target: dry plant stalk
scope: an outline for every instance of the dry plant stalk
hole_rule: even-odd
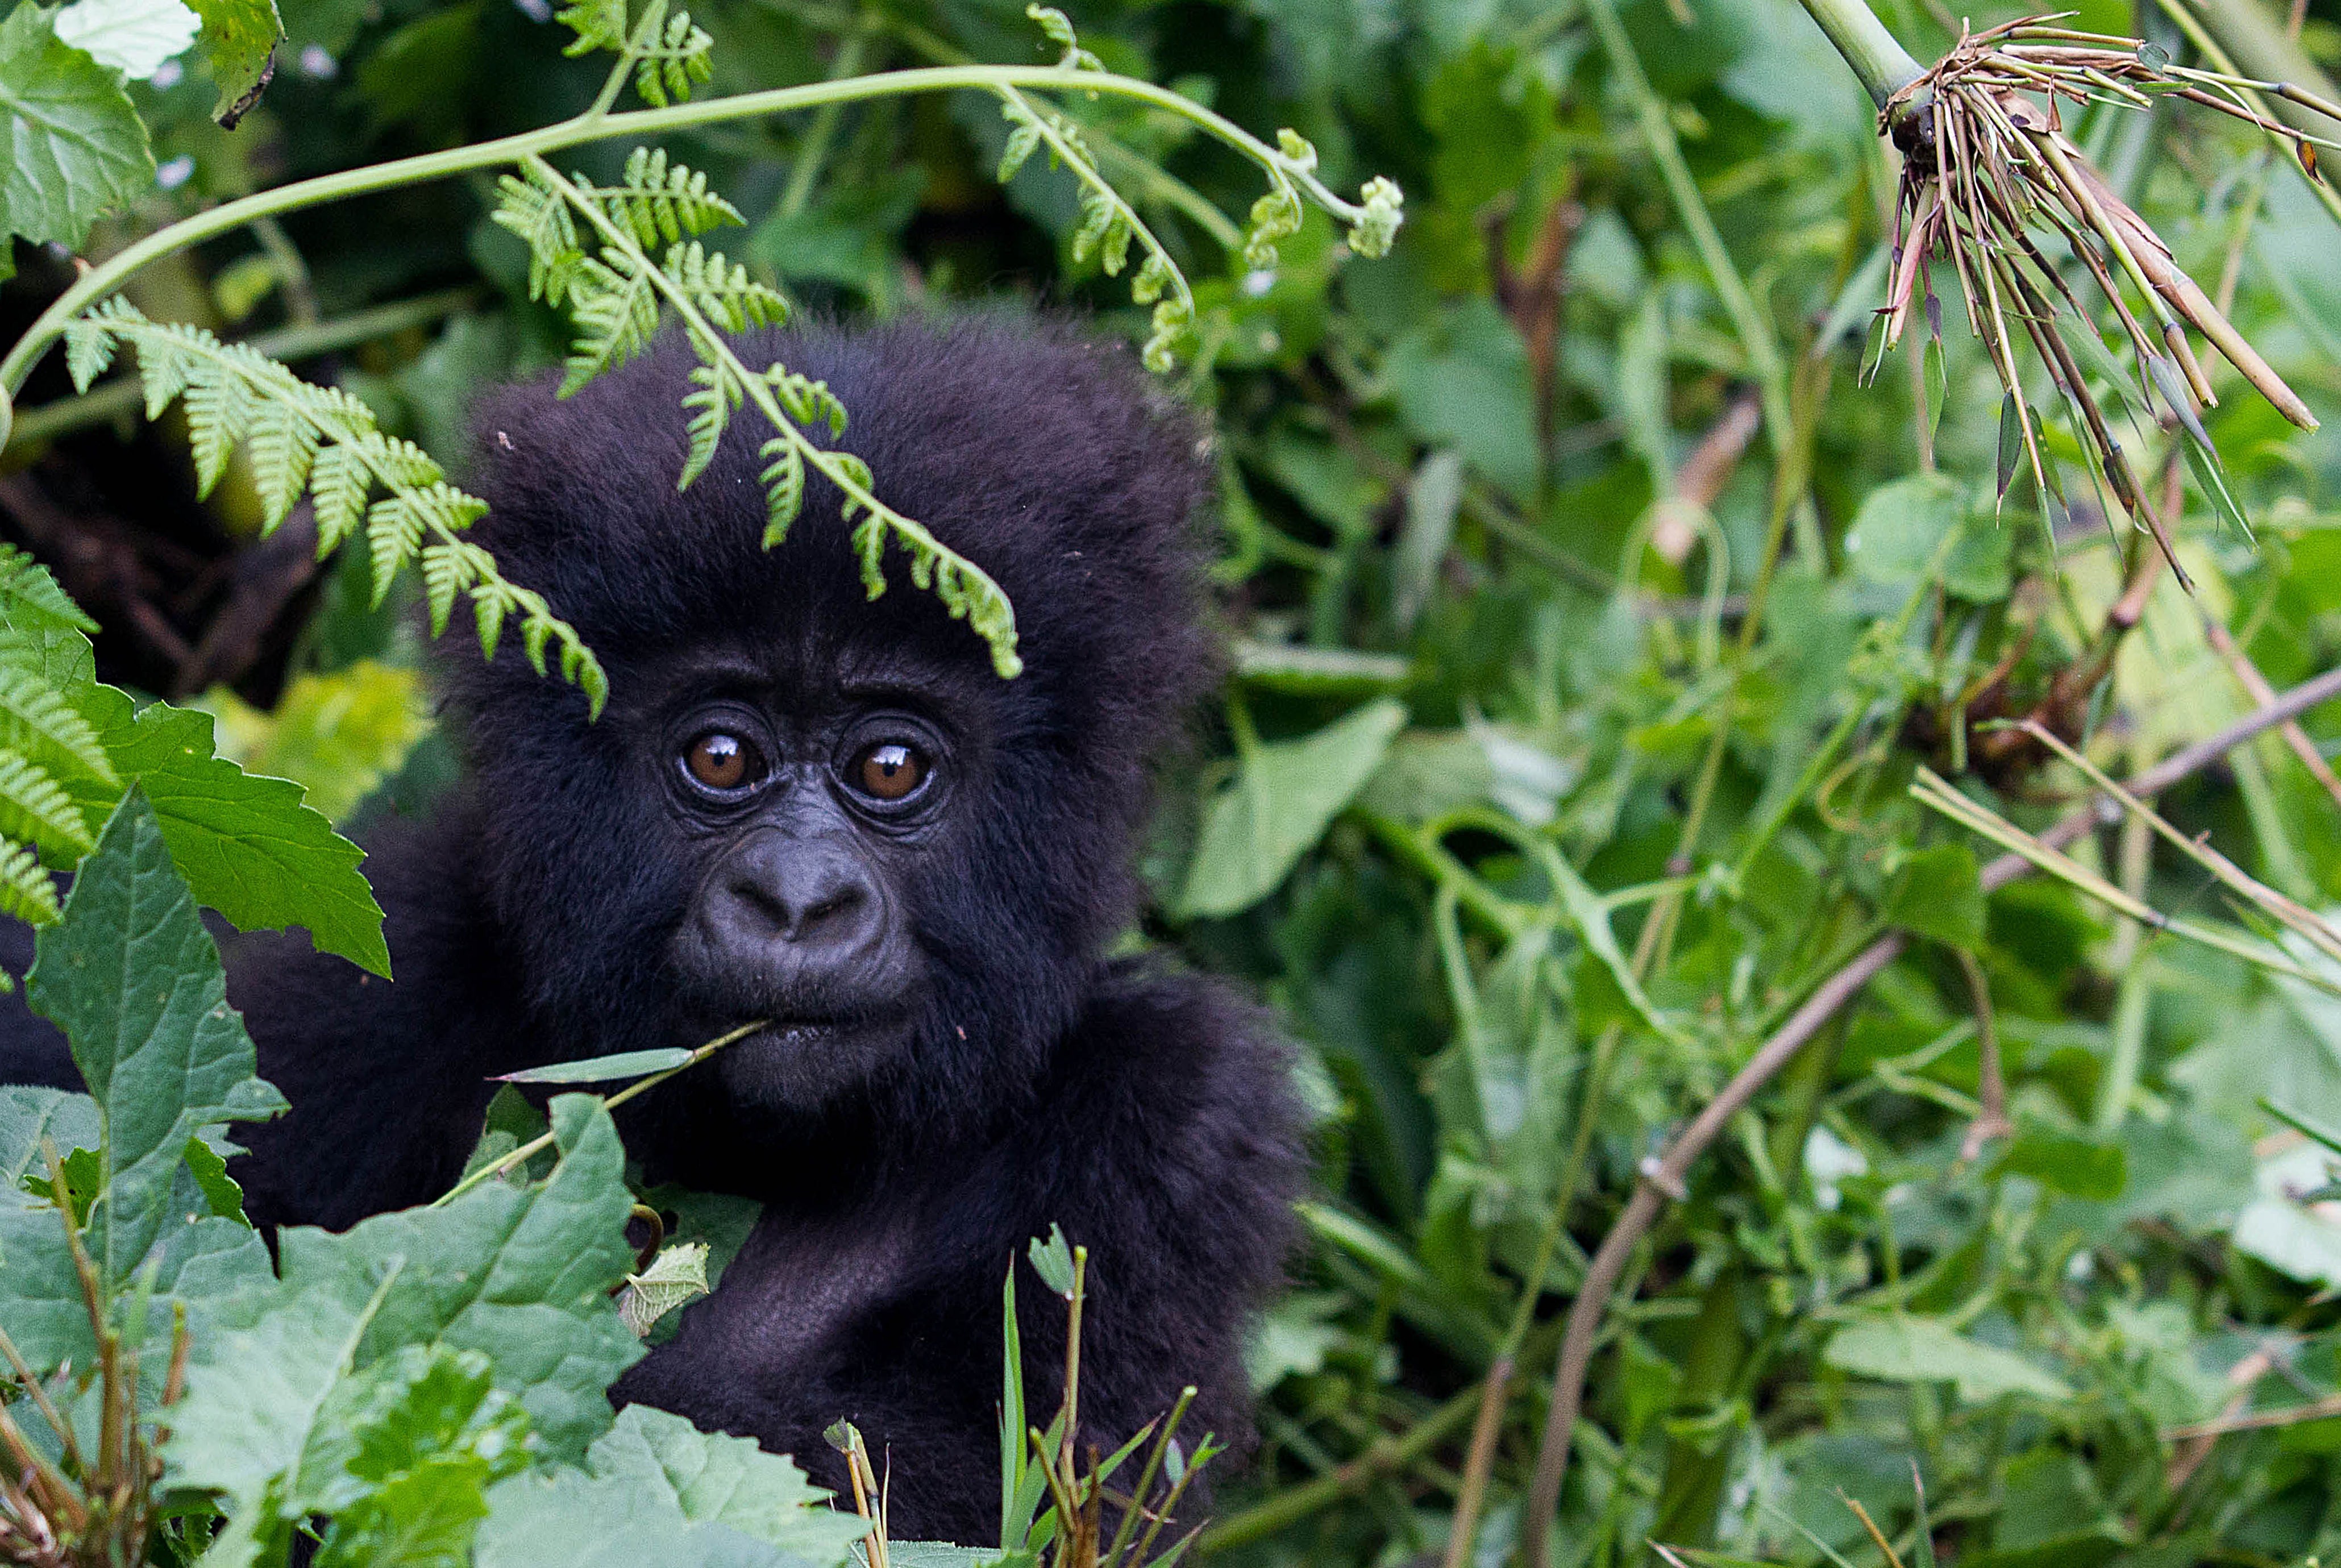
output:
[[[2218,400],[2187,333],[2190,325],[2296,426],[2314,431],[2317,419],[2177,263],[2167,244],[2109,187],[2062,128],[2061,105],[2104,103],[2142,110],[2167,95],[2241,118],[2285,145],[2312,179],[2319,179],[2317,149],[2341,145],[2259,115],[2242,94],[2269,93],[2341,124],[2341,108],[2298,88],[2177,65],[2159,45],[2067,28],[2057,16],[2036,16],[1964,35],[1948,54],[1885,100],[1879,126],[1904,154],[1885,318],[1885,347],[1898,345],[1916,306],[1924,310],[1929,336],[1939,342],[1942,318],[1931,267],[1947,255],[1958,277],[1970,330],[1983,344],[2004,390],[1998,491],[2005,497],[2021,450],[2055,522],[2069,515],[2056,469],[2041,453],[2041,415],[2027,392],[2017,345],[2028,340],[2092,460],[2091,474],[2153,537],[2184,585],[2168,527],[2139,480],[2085,370],[2096,372],[2116,398],[2151,416],[2157,401],[2178,431],[2198,483],[2223,515],[2248,534],[2248,525],[2227,491],[2199,413]],[[2131,346],[2136,370],[2127,372],[2107,349],[2067,270],[2083,270]]]
[[[158,1511],[157,1485],[164,1468],[157,1446],[166,1433],[139,1411],[138,1354],[115,1321],[95,1263],[85,1247],[62,1158],[45,1137],[40,1145],[95,1344],[99,1419],[94,1451],[83,1442],[90,1435],[57,1407],[50,1392],[4,1331],[0,1333],[0,1382],[13,1377],[22,1397],[0,1407],[0,1562],[32,1568],[110,1568],[143,1561]],[[184,1389],[189,1340],[184,1306],[176,1304],[170,1359],[159,1403],[167,1409]],[[49,1429],[56,1450],[53,1459],[19,1423],[30,1408]]]

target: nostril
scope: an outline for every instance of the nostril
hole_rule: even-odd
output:
[[[849,855],[825,845],[782,841],[758,844],[736,858],[712,889],[706,914],[733,938],[759,946],[778,942],[803,947],[851,946],[868,936],[878,901],[862,868]]]
[[[791,941],[802,941],[828,935],[850,923],[850,918],[867,902],[866,891],[856,883],[845,883],[822,891],[798,906],[793,920],[782,924],[782,934]]]

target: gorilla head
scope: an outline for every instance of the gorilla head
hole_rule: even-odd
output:
[[[502,394],[480,413],[481,489],[493,506],[479,534],[513,579],[538,587],[599,654],[611,677],[607,713],[590,723],[582,696],[549,686],[516,654],[448,655],[443,673],[470,764],[486,892],[533,1016],[559,1022],[561,1056],[700,1042],[746,1020],[771,1024],[704,1067],[734,1110],[801,1117],[858,1100],[921,1117],[979,1115],[1029,1084],[1081,1003],[1104,944],[1132,915],[1131,844],[1145,806],[1147,765],[1209,674],[1190,521],[1207,484],[1198,427],[1157,404],[1125,356],[1058,332],[968,324],[842,335],[817,329],[742,340],[742,357],[823,379],[852,416],[840,444],[870,463],[879,494],[992,574],[1015,604],[1025,673],[1001,680],[981,639],[911,582],[906,555],[889,549],[886,594],[867,599],[833,489],[815,474],[786,542],[767,552],[755,410],[743,409],[712,466],[680,494],[688,347],[675,341],[562,402],[543,385]]]

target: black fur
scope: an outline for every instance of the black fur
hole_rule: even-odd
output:
[[[710,651],[749,661],[807,708],[874,670],[926,692],[961,736],[948,825],[884,863],[926,975],[899,1047],[814,1104],[745,1095],[711,1063],[630,1106],[623,1131],[651,1175],[762,1199],[766,1217],[716,1292],[613,1391],[792,1453],[833,1486],[843,1478],[820,1432],[843,1415],[891,1458],[895,1533],[985,1542],[996,1535],[1001,1277],[1029,1239],[1058,1223],[1092,1255],[1081,1402],[1087,1438],[1111,1447],[1198,1383],[1188,1435],[1247,1429],[1240,1327],[1278,1277],[1300,1164],[1283,1051],[1264,1021],[1209,982],[1102,956],[1136,912],[1131,844],[1146,810],[1148,773],[1210,676],[1192,524],[1208,474],[1194,424],[1160,406],[1126,356],[1051,329],[966,324],[779,335],[746,346],[827,382],[852,414],[843,444],[870,462],[882,495],[995,575],[1015,603],[1026,673],[999,681],[980,641],[887,555],[888,593],[866,603],[833,490],[817,479],[786,544],[767,554],[752,408],[699,482],[678,495],[687,354],[672,342],[564,403],[541,383],[495,398],[479,416],[483,544],[575,624],[610,671],[611,711],[596,724],[575,691],[533,675],[510,647],[491,664],[446,642],[440,676],[470,769],[462,794],[430,823],[377,834],[367,868],[388,915],[395,985],[269,934],[231,944],[231,986],[292,1114],[242,1134],[254,1151],[238,1167],[255,1219],[339,1225],[443,1192],[474,1143],[493,1074],[543,1062],[705,1037],[668,955],[698,874],[645,772],[659,693]],[[1055,1402],[1063,1311],[1027,1270],[1019,1283],[1034,1409]],[[56,1078],[56,1048],[20,1010],[0,1049],[0,1077]]]

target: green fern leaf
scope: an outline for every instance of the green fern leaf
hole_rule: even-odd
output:
[[[68,370],[76,392],[85,393],[91,385],[111,365],[115,353],[115,338],[104,326],[86,318],[75,318],[65,329]]]
[[[189,444],[195,463],[197,498],[207,496],[223,475],[236,446],[249,431],[256,406],[243,379],[219,366],[206,365],[191,373],[182,403],[188,425]]]
[[[784,436],[775,436],[760,449],[760,454],[770,460],[760,474],[767,492],[767,525],[762,541],[764,549],[773,548],[783,541],[788,530],[802,511],[804,489],[804,466],[802,454],[796,444]]]
[[[688,101],[695,86],[709,80],[712,70],[708,58],[713,42],[710,35],[693,24],[687,11],[678,10],[667,18],[655,43],[643,48],[635,79],[636,90],[644,101],[662,109],[672,102]]]
[[[854,530],[852,539],[859,562],[862,579],[868,599],[874,601],[884,594],[887,585],[882,568],[882,554],[889,534],[873,514]]]
[[[264,531],[274,532],[306,488],[321,434],[307,414],[288,404],[272,403],[264,406],[254,420],[249,440],[254,485],[264,504]]]
[[[813,380],[774,365],[767,373],[767,379],[773,387],[785,411],[802,426],[826,423],[832,439],[842,436],[848,425],[847,411],[841,401],[832,393],[823,381]]]
[[[52,761],[67,761],[111,786],[120,782],[92,724],[59,692],[32,671],[20,668],[0,668],[0,743],[23,753],[38,748]]]
[[[651,276],[632,256],[613,247],[604,249],[602,258],[583,261],[571,286],[573,319],[580,331],[566,362],[566,375],[558,395],[568,396],[609,368],[641,353],[655,332],[658,320],[658,296]]]
[[[577,36],[563,52],[573,58],[601,49],[623,50],[626,45],[628,29],[625,0],[577,0],[556,13],[555,20],[572,29]]]
[[[321,556],[332,551],[353,533],[364,517],[372,475],[357,445],[344,444],[325,448],[314,460],[311,478]]]
[[[65,790],[49,772],[17,752],[0,750],[0,831],[12,839],[28,839],[40,845],[75,857],[95,848],[95,842],[82,812]]]
[[[567,202],[559,192],[544,186],[533,169],[526,178],[507,174],[499,180],[500,201],[490,220],[520,236],[530,249],[530,295],[558,306],[567,295],[576,270],[585,258]]]
[[[1041,130],[1028,110],[1018,101],[1011,100],[1003,104],[1003,115],[1013,125],[996,172],[997,183],[1006,185],[1031,157],[1041,143]]]
[[[98,624],[90,617],[59,587],[47,569],[28,554],[11,544],[0,544],[0,620],[17,630],[51,626],[67,627],[90,636],[99,630]]]
[[[743,393],[724,362],[719,359],[695,366],[690,375],[695,388],[683,395],[682,403],[690,415],[688,425],[690,447],[676,489],[684,490],[702,473],[716,454],[731,412],[739,405]]]
[[[0,912],[15,917],[29,925],[39,926],[54,924],[61,915],[55,885],[33,852],[22,845],[0,840]]]
[[[419,569],[424,585],[433,636],[442,635],[449,623],[457,596],[473,584],[477,572],[465,549],[454,542],[439,542],[423,550]]]
[[[846,490],[841,507],[841,519],[849,523],[869,504],[861,497],[872,492],[873,482],[871,471],[863,461],[851,453],[832,453],[831,459],[845,476],[862,494],[859,496],[852,490]]]
[[[366,532],[372,576],[372,604],[379,607],[400,566],[420,548],[424,530],[423,515],[408,495],[399,492],[374,503],[366,513]]]
[[[784,320],[788,302],[778,291],[753,280],[745,266],[731,261],[721,253],[709,251],[694,241],[669,250],[662,270],[690,299],[696,307],[727,331],[736,332]]]

